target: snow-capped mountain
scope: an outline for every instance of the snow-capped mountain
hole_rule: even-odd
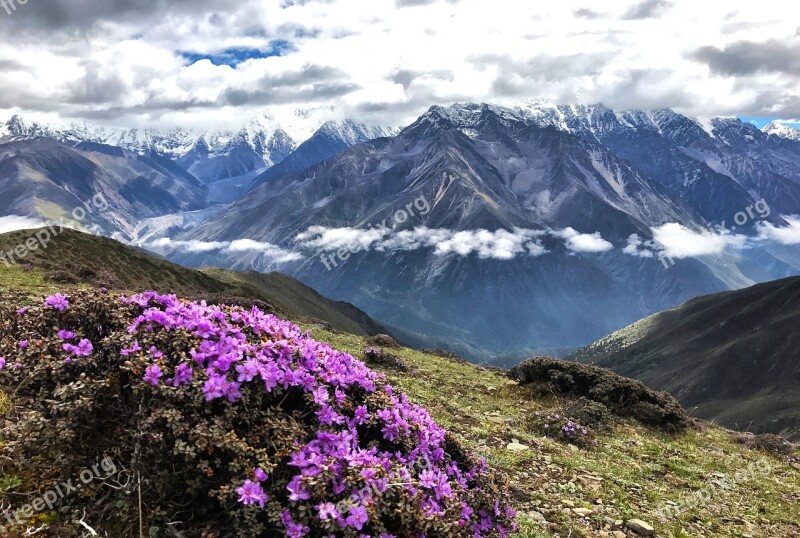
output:
[[[339,151],[373,138],[393,134],[397,130],[381,127],[372,127],[349,121],[325,121],[326,114],[331,115],[335,111],[329,107],[323,108],[279,113],[267,110],[247,117],[239,129],[223,131],[201,131],[179,128],[162,130],[140,129],[107,130],[85,124],[71,124],[62,128],[26,122],[19,116],[15,116],[5,123],[0,123],[0,142],[38,138],[50,138],[65,143],[94,142],[122,148],[142,154],[154,154],[169,158],[206,184],[262,172],[281,162],[301,144],[318,134],[317,139],[330,138],[330,148],[305,149],[298,162],[311,159],[317,162],[332,155],[333,145]]]
[[[794,141],[800,142],[800,127],[794,127],[781,122],[773,121],[763,127],[763,131],[768,134],[776,135],[776,136]]]
[[[71,123],[65,126],[57,128],[35,122],[28,122],[19,115],[15,115],[5,122],[0,122],[0,144],[13,141],[26,140],[38,138],[49,138],[66,143],[76,143],[84,141],[93,142],[104,142],[108,136],[105,129],[92,126],[85,123]]]
[[[92,168],[90,185],[105,184],[109,174],[125,195],[122,220],[128,237],[163,248],[162,252],[183,263],[282,271],[297,277],[331,297],[355,303],[411,343],[451,348],[479,360],[504,352],[518,354],[580,346],[640,318],[695,296],[799,273],[800,253],[797,248],[746,239],[757,234],[757,221],[786,227],[782,215],[800,215],[800,144],[732,118],[693,119],[670,110],[615,111],[602,106],[564,106],[534,100],[514,107],[472,103],[432,108],[402,131],[365,127],[353,121],[320,122],[317,113],[298,113],[288,121],[266,114],[253,117],[231,132],[145,131],[104,132],[87,126],[58,130],[17,120],[0,125],[0,150],[18,144],[39,144],[42,137],[59,146],[41,154],[33,174],[14,156],[0,172],[16,178],[4,191],[27,188],[13,205],[35,211],[34,177],[49,173],[59,207],[65,207],[74,186],[85,186],[83,169]],[[659,258],[656,232],[666,226],[709,242],[745,244],[750,248],[710,255],[688,254],[669,267]],[[708,230],[712,224],[728,224],[760,203],[769,207],[725,238]],[[368,245],[334,264],[319,254],[346,251],[356,242]],[[40,148],[17,147],[29,160]],[[147,191],[148,206],[140,209],[138,194]],[[65,158],[69,169],[56,174]],[[160,189],[150,191],[152,177]]]
[[[759,251],[759,265],[724,256],[717,259],[685,259],[668,271],[653,254],[642,254],[629,244],[633,234],[642,245],[654,239],[652,229],[675,222],[699,235],[716,215],[728,217],[757,200],[747,187],[761,172],[734,178],[711,168],[701,150],[721,159],[742,151],[750,162],[757,162],[776,148],[718,121],[709,135],[700,123],[671,112],[616,113],[607,109],[552,110],[550,119],[530,109],[468,104],[433,108],[396,136],[363,143],[307,168],[274,176],[203,224],[178,236],[183,245],[261,244],[271,246],[269,253],[222,248],[174,249],[167,254],[184,263],[286,271],[332,297],[355,303],[408,340],[423,345],[448,345],[477,360],[505,349],[524,352],[575,345],[693,296],[790,273],[800,267],[800,259]],[[350,246],[358,237],[368,242],[375,233],[389,237],[337,264],[323,264],[319,254]],[[393,215],[422,199],[429,209],[399,223]],[[275,265],[275,246],[302,259]],[[374,231],[376,222],[396,225],[388,232]]]
[[[281,175],[302,170],[359,144],[378,138],[392,136],[399,132],[398,128],[374,126],[369,126],[348,120],[326,121],[310,138],[302,143],[286,158],[256,178],[252,184],[252,188]]]
[[[797,158],[798,148],[778,138],[770,137],[753,125],[734,118],[714,118],[704,121],[685,116],[668,109],[649,111],[615,111],[600,105],[585,106],[559,105],[532,99],[516,109],[540,126],[551,126],[603,145],[667,189],[673,196],[686,200],[709,224],[728,220],[758,199],[766,199],[775,212],[791,213],[800,207],[800,162]]]

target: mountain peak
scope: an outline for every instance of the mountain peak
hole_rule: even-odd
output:
[[[794,127],[777,120],[771,122],[764,127],[762,131],[768,134],[795,141],[800,141],[800,127]]]

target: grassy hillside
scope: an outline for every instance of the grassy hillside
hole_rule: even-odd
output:
[[[515,538],[611,536],[617,538],[638,536],[631,520],[644,520],[661,537],[729,537],[778,538],[795,536],[800,527],[800,463],[748,449],[734,441],[731,432],[707,423],[677,435],[669,435],[626,419],[616,419],[608,429],[597,431],[596,442],[582,448],[558,439],[541,425],[546,416],[563,415],[570,402],[552,395],[546,386],[518,385],[499,370],[481,368],[461,361],[404,348],[384,348],[398,357],[397,366],[367,363],[387,375],[393,386],[430,411],[434,419],[470,448],[484,456],[492,467],[509,474],[521,529]],[[186,270],[151,257],[119,250],[118,243],[69,233],[69,243],[60,244],[58,259],[66,262],[106,268],[129,286],[190,294],[252,292],[262,278],[276,283],[269,275],[235,274],[210,270],[203,272]],[[86,286],[81,283],[55,283],[47,279],[54,269],[44,269],[47,256],[35,259],[33,269],[0,266],[0,290],[40,296],[46,292]],[[315,322],[300,323],[313,337],[364,360],[368,342],[363,329],[360,335],[330,330]],[[708,492],[708,499],[676,517],[662,517],[658,511],[700,492]],[[766,457],[771,470],[735,480],[736,474]],[[275,296],[268,296],[269,286],[258,292],[268,301],[277,305],[295,292],[278,285]],[[318,299],[310,296],[302,311],[311,312]],[[14,483],[14,476],[0,476],[0,485]],[[95,247],[90,254],[81,250],[87,241]],[[55,243],[43,254],[55,257]]]
[[[569,358],[609,368],[623,375],[639,379],[654,388],[672,393],[693,415],[713,419],[731,428],[759,432],[772,432],[800,440],[800,278],[789,278],[735,291],[699,297],[668,311],[654,315],[618,331],[575,353]]]
[[[522,529],[517,538],[556,536],[638,536],[617,522],[640,518],[654,527],[659,536],[689,537],[716,536],[789,537],[800,528],[800,465],[746,449],[734,441],[729,431],[708,424],[674,437],[627,420],[619,420],[608,432],[599,434],[595,448],[582,449],[544,435],[535,417],[562,414],[567,403],[529,385],[521,386],[507,378],[502,372],[404,348],[386,350],[397,354],[408,367],[408,372],[374,366],[388,375],[392,383],[430,411],[436,420],[471,448],[485,455],[490,465],[509,473],[520,512]],[[711,501],[672,519],[658,517],[658,509],[710,487],[713,492]],[[312,336],[361,358],[366,342],[363,338],[313,328]],[[766,456],[774,470],[725,489],[713,485]],[[515,440],[529,448],[518,452],[506,447]]]
[[[0,259],[0,285],[37,292],[59,289],[65,284],[81,285],[104,285],[110,288],[134,291],[160,288],[184,296],[228,301],[255,300],[268,303],[272,310],[284,317],[297,321],[320,320],[336,330],[362,335],[385,333],[385,329],[371,319],[362,311],[348,303],[332,301],[292,278],[279,274],[238,273],[219,269],[192,270],[172,263],[144,251],[137,250],[113,240],[65,229],[48,243],[47,248],[32,250],[22,259],[22,263],[9,266]],[[24,230],[0,235],[0,251],[8,252],[35,236],[35,230]]]

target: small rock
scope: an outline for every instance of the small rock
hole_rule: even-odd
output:
[[[573,501],[569,500],[563,500],[562,503],[566,506],[571,507],[575,507],[575,503]]]
[[[503,417],[497,416],[489,416],[488,419],[491,422],[495,424],[501,425],[505,425],[506,421]]]
[[[626,534],[624,532],[620,531],[614,531],[614,535],[613,533],[614,538],[626,538]]]
[[[654,528],[647,523],[641,520],[637,519],[631,519],[626,522],[626,526],[633,531],[638,534],[642,536],[653,536],[655,533]]]
[[[516,442],[512,442],[507,445],[506,449],[510,451],[519,452],[521,452],[529,450],[529,446]]]
[[[544,515],[537,511],[532,511],[527,513],[527,516],[532,520],[539,522],[545,522],[546,520]]]
[[[583,517],[589,515],[593,513],[593,510],[586,508],[575,508],[571,511],[577,515]]]

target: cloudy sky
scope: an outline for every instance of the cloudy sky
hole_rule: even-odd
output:
[[[377,124],[404,125],[432,105],[459,101],[488,101],[507,104],[527,98],[544,98],[567,103],[603,103],[614,108],[669,107],[694,115],[735,115],[751,118],[799,118],[800,110],[800,5],[782,0],[733,0],[722,3],[681,0],[524,2],[517,0],[40,0],[8,0],[12,8],[0,12],[0,120],[18,111],[36,120],[85,120],[110,126],[151,126],[231,127],[247,113],[268,106],[283,109],[336,106],[338,113]]]

